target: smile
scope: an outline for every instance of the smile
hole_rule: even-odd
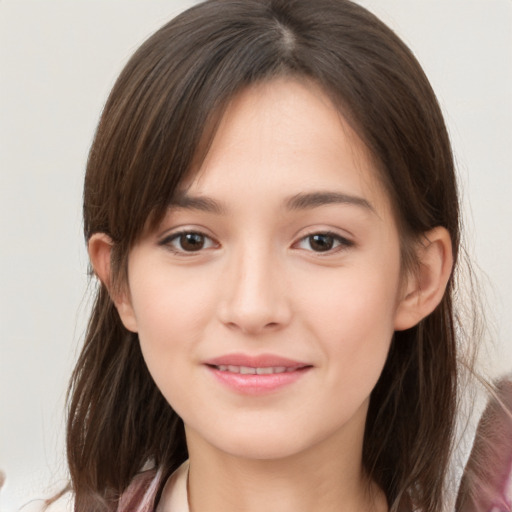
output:
[[[229,390],[237,394],[257,396],[275,393],[304,378],[314,367],[310,364],[270,354],[251,355],[243,354],[229,354],[208,360],[204,364],[216,381]]]
[[[287,367],[283,366],[271,367],[251,367],[247,366],[225,365],[219,365],[214,367],[219,371],[245,375],[266,375],[283,373],[288,372],[292,372],[298,369],[297,367]]]

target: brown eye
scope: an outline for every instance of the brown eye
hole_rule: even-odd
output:
[[[331,250],[334,246],[335,240],[333,236],[326,234],[316,234],[308,237],[309,244],[312,250],[318,252],[322,252]]]
[[[353,242],[337,234],[328,232],[323,233],[319,232],[307,236],[301,239],[298,244],[298,247],[305,250],[319,253],[334,252],[332,253],[354,246]]]
[[[205,243],[205,237],[198,233],[184,233],[179,236],[179,244],[181,248],[185,251],[196,251],[200,250],[204,247]]]
[[[209,237],[199,232],[187,231],[176,233],[166,238],[160,242],[160,245],[167,247],[176,253],[189,253],[198,252],[205,249],[215,247],[216,243]]]

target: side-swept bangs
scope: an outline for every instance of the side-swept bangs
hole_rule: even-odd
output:
[[[434,97],[420,67],[409,51],[393,33],[371,14],[348,2],[326,1],[312,10],[299,1],[229,1],[208,3],[191,9],[171,21],[146,41],[130,60],[117,81],[105,106],[89,157],[84,190],[84,225],[86,240],[95,232],[106,232],[114,242],[116,259],[120,265],[148,221],[158,222],[170,204],[176,188],[205,153],[228,101],[236,92],[253,83],[281,75],[304,76],[317,82],[333,100],[369,149],[392,200],[401,233],[421,233],[440,223],[432,207],[439,191],[431,183],[437,183],[438,162],[425,161],[424,155],[446,155],[431,149],[441,140],[432,127],[439,129],[440,115],[435,124],[425,118],[438,110],[437,105],[423,105],[419,99]],[[410,173],[416,173],[431,197],[424,197],[411,182]],[[417,143],[420,137],[431,145],[426,149]],[[417,212],[411,215],[411,202]],[[419,217],[418,204],[423,206]]]

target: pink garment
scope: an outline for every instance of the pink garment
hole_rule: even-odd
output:
[[[512,512],[512,378],[502,380],[498,385],[496,396],[488,405],[479,424],[473,448],[461,482],[456,508],[456,512]],[[153,470],[144,472],[136,477],[121,498],[117,512],[189,512],[187,492],[188,460],[171,475],[162,492],[163,501],[166,505],[166,510],[157,510],[156,496],[162,484],[162,472]]]
[[[118,507],[117,512],[154,512],[156,496],[161,478],[160,474],[154,470],[149,470],[137,475],[132,482],[121,498]]]
[[[489,403],[482,417],[477,430],[475,440],[461,484],[457,507],[457,512],[512,512],[512,378],[507,378],[498,383],[496,395]]]
[[[187,459],[169,478],[163,489],[161,498],[162,504],[157,504],[156,500],[159,489],[163,483],[163,472],[154,470],[143,472],[136,477],[122,496],[116,512],[189,512],[187,489],[187,485],[189,464]],[[165,502],[165,509],[162,507]]]

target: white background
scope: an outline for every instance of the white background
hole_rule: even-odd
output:
[[[7,475],[7,482],[0,496],[0,511],[9,512],[65,482],[63,418],[65,388],[84,330],[87,314],[87,260],[81,232],[81,187],[88,149],[105,97],[126,60],[145,38],[191,1],[126,0],[122,1],[75,0],[59,1],[0,0],[0,228],[1,246],[0,281],[0,467]],[[426,70],[442,104],[454,146],[464,197],[469,250],[484,271],[479,275],[487,292],[488,321],[494,346],[487,350],[484,363],[493,376],[512,371],[512,0],[360,0],[383,19],[409,44]]]

